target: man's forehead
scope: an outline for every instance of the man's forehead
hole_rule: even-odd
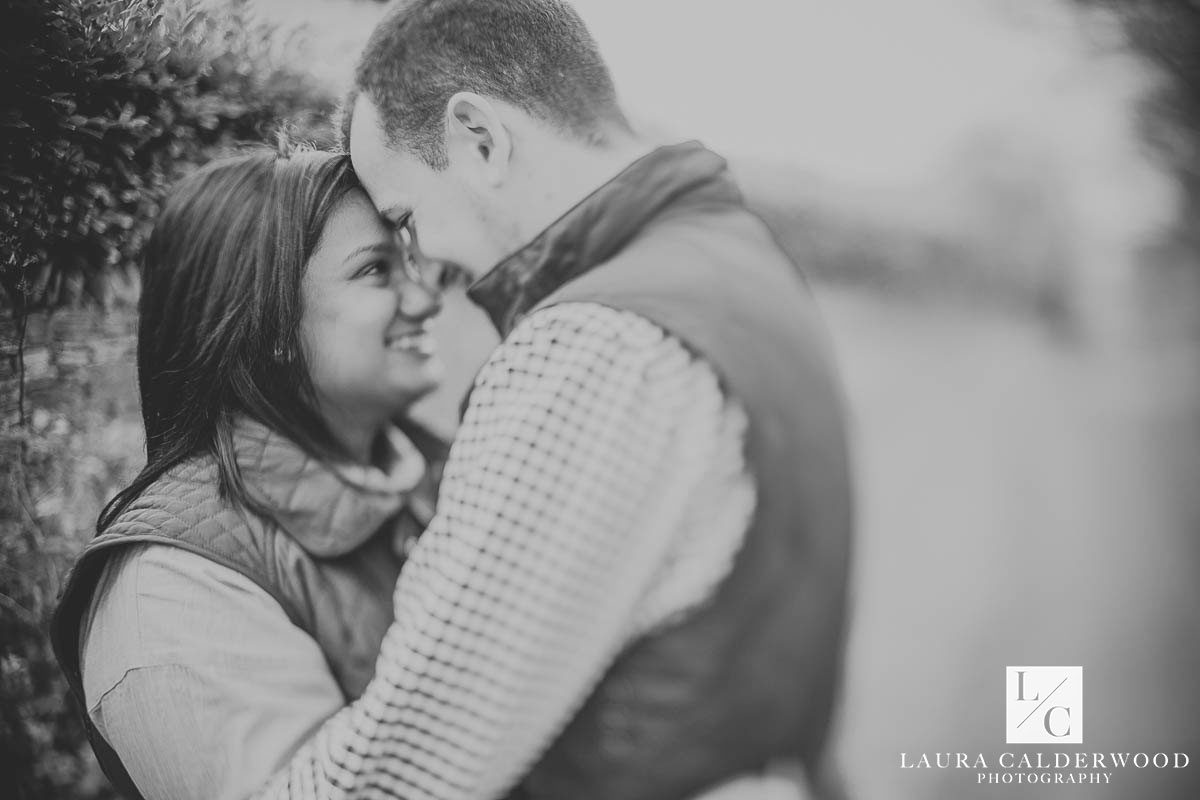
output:
[[[410,211],[408,195],[413,182],[412,170],[407,168],[405,155],[389,146],[380,122],[380,116],[373,102],[361,94],[355,99],[349,129],[349,147],[351,159],[363,187],[380,214],[393,222]]]
[[[410,181],[415,173],[423,173],[424,164],[419,158],[401,148],[391,145],[382,125],[382,118],[376,105],[364,95],[359,95],[352,111],[348,141],[351,158],[363,181],[370,185],[377,172],[394,176],[403,175]]]
[[[358,93],[353,99],[353,103],[348,114],[348,142],[352,158],[359,157],[378,158],[386,148],[386,139],[378,110],[375,105],[365,93]]]

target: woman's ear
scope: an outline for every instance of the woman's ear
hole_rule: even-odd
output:
[[[470,92],[458,92],[449,99],[446,110],[447,133],[446,138],[447,157],[451,162],[467,167],[493,188],[500,186],[508,176],[512,151],[512,136],[496,105],[480,95]]]

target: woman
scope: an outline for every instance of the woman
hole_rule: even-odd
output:
[[[343,155],[261,152],[215,163],[185,179],[169,197],[147,245],[142,275],[137,365],[148,455],[146,468],[104,510],[94,539],[74,569],[54,622],[54,645],[75,694],[85,707],[93,745],[113,783],[131,796],[149,798],[232,798],[245,796],[281,765],[321,722],[359,694],[372,675],[381,638],[392,618],[392,592],[407,548],[432,514],[435,470],[444,452],[440,441],[410,422],[392,423],[439,383],[441,366],[425,323],[441,308],[438,289],[377,216]]]

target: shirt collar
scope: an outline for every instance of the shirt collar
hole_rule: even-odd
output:
[[[331,558],[346,554],[364,543],[389,519],[403,508],[408,494],[421,482],[426,470],[425,460],[413,444],[399,429],[392,427],[386,433],[392,456],[388,469],[354,464],[331,464],[308,455],[294,442],[256,421],[244,419],[238,422],[234,436],[237,461],[248,490],[273,512],[273,517],[306,551],[318,557]]]
[[[652,219],[685,198],[739,199],[741,195],[726,174],[726,161],[697,142],[687,142],[658,148],[642,157],[579,202],[523,248],[515,252],[471,285],[467,295],[488,314],[501,336],[507,335],[520,317],[566,283],[614,256]]]

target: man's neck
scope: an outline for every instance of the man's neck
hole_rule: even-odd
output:
[[[518,232],[522,244],[530,242],[582,200],[615,177],[631,164],[654,149],[655,144],[632,135],[625,135],[601,148],[560,141],[544,150],[544,155],[528,165],[525,179],[530,187],[530,202],[521,217]]]

